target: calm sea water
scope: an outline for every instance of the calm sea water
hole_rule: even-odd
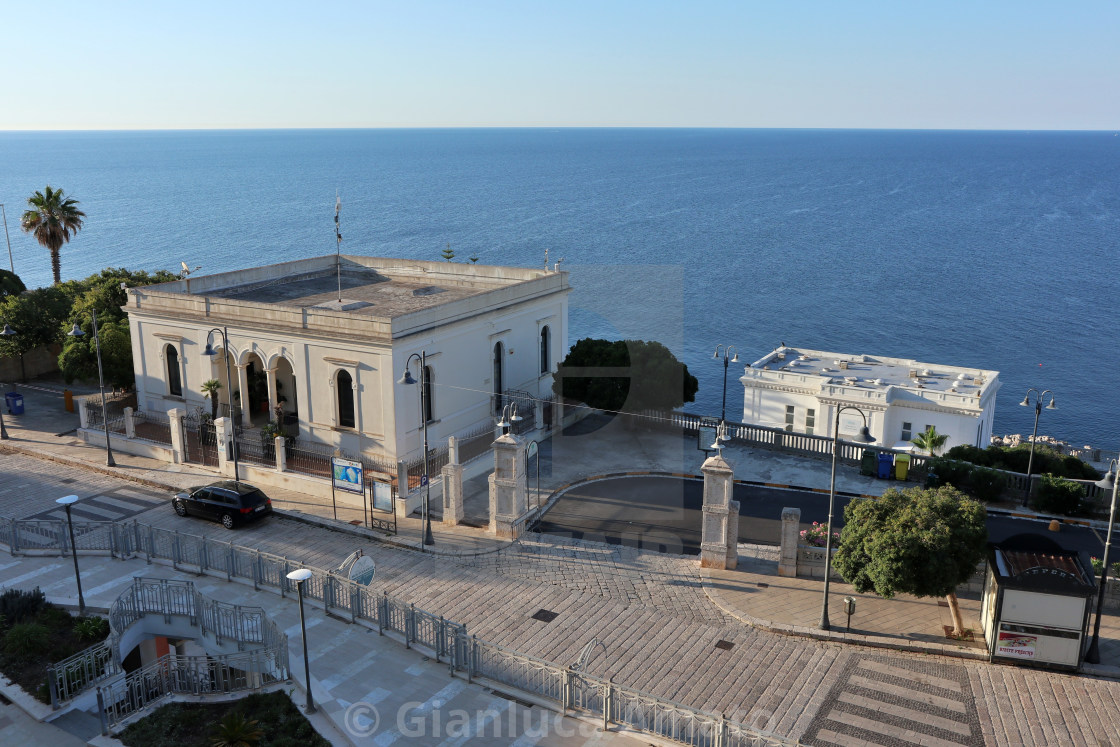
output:
[[[1034,410],[1016,406],[1028,387],[1051,388],[1061,409],[1044,413],[1039,431],[1113,450],[1120,444],[1120,343],[1116,310],[1120,275],[1120,137],[1113,133],[926,132],[753,130],[532,130],[431,130],[48,133],[0,133],[0,200],[6,207],[16,270],[30,287],[51,282],[48,254],[17,228],[26,196],[49,183],[79,198],[88,216],[85,229],[62,251],[64,277],[83,277],[109,265],[155,270],[201,265],[204,273],[332,253],[334,192],[341,190],[344,252],[436,260],[449,242],[459,260],[476,255],[482,263],[542,266],[546,247],[572,274],[571,341],[587,335],[656,338],[670,345],[702,381],[694,412],[719,413],[723,368],[710,358],[717,343],[732,344],[751,362],[784,340],[787,344],[996,369],[1003,380],[995,432],[1030,432]],[[742,404],[733,368],[728,388],[729,412]]]

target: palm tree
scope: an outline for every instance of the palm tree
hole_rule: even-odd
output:
[[[219,391],[222,387],[221,381],[215,379],[211,379],[202,383],[201,388],[203,394],[210,399],[211,403],[212,419],[216,421],[219,403],[218,398]]]
[[[36,191],[28,200],[29,209],[21,217],[21,227],[24,232],[33,233],[37,241],[50,252],[55,286],[61,283],[60,248],[82,227],[85,214],[77,208],[78,201],[65,196],[62,189],[53,190],[48,184],[44,192]]]
[[[211,741],[212,747],[251,747],[260,741],[264,733],[258,726],[258,721],[235,712],[230,712],[219,723],[217,729],[217,736]]]
[[[927,452],[932,456],[937,456],[948,440],[949,436],[944,434],[939,434],[934,426],[930,425],[925,432],[921,433],[915,438],[911,442],[921,449]]]

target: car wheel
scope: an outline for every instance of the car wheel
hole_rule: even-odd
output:
[[[176,513],[180,516],[187,516],[187,509],[183,501],[177,499],[173,501],[173,507]]]
[[[227,513],[221,515],[221,522],[223,526],[227,529],[233,529],[234,525],[234,521],[232,515]]]

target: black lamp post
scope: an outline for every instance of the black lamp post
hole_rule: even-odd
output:
[[[77,551],[72,521],[71,506],[79,500],[78,495],[70,495],[56,499],[56,503],[63,506],[65,508],[70,541],[78,593],[79,605],[79,615],[85,615],[85,606],[80,577],[77,555]]]
[[[845,405],[837,408],[834,425],[833,448],[830,483],[828,518],[826,532],[824,586],[821,615],[818,627],[822,630],[830,630],[828,611],[833,525],[837,457],[839,449],[839,432],[840,414],[846,410],[853,410],[859,413],[865,424],[857,437],[857,442],[867,444],[874,443],[875,439],[869,432],[867,415],[856,406]]]
[[[312,577],[312,572],[306,569],[297,569],[286,574],[289,580],[296,582],[300,617],[301,632],[303,647],[303,653],[305,668],[306,696],[306,713],[310,714],[316,712],[312,694],[312,685],[309,672],[309,660],[304,610],[303,593],[304,583]]]
[[[721,347],[723,350],[723,365],[724,369],[723,376],[723,390],[721,412],[721,422],[725,420],[726,402],[726,390],[729,362],[739,363],[739,359],[737,353],[729,360],[730,353],[735,349],[733,346],[726,346],[721,344],[716,347],[713,357],[715,359],[720,358]]]
[[[106,445],[106,464],[110,467],[116,466],[111,449],[107,412],[107,402],[105,392],[102,360],[99,339],[99,334],[95,310],[91,310],[99,377],[99,385],[101,396],[103,426]],[[76,322],[67,336],[76,337],[82,337],[86,335]]]
[[[229,346],[227,328],[212,328],[207,335],[207,340],[203,355],[213,358],[217,353],[211,343],[211,336],[216,333],[221,335],[223,343],[223,350],[225,362],[227,393],[229,404],[231,427],[231,434],[234,441],[232,452],[235,476],[235,483],[239,483],[239,473],[238,446],[236,442],[237,424],[234,412],[232,384],[229,361]]]
[[[0,333],[3,338],[8,339],[18,334],[6,322],[3,329]],[[6,430],[3,419],[2,412],[0,412],[0,439],[8,440],[9,436]]]
[[[1111,541],[1116,514],[1117,502],[1117,487],[1120,482],[1116,478],[1116,472],[1120,467],[1115,460],[1111,460],[1107,475],[1095,484],[1102,489],[1111,489],[1111,503],[1109,523],[1103,555],[1103,566],[1099,582],[1096,615],[1092,640],[1085,657],[1086,661],[1095,664],[1100,663],[1099,642],[1099,634],[1109,568]]]
[[[404,373],[398,383],[408,385],[417,385],[417,379],[413,378],[410,372],[409,367],[414,358],[420,362],[420,373],[419,400],[423,437],[423,472],[425,487],[423,506],[423,537],[422,541],[424,545],[434,545],[434,539],[431,528],[430,507],[430,485],[429,462],[427,397],[428,378],[426,360],[426,350],[419,353],[413,353],[406,360]]]
[[[1028,503],[1031,489],[1031,471],[1033,464],[1033,458],[1038,427],[1039,417],[1043,408],[1043,401],[1048,393],[1051,399],[1045,409],[1056,410],[1053,393],[1049,390],[1045,390],[1040,393],[1037,389],[1030,388],[1019,406],[1031,406],[1031,392],[1035,392],[1035,399],[1033,403],[1035,410],[1034,426],[1031,441],[1025,492],[1021,506],[1025,507]]]

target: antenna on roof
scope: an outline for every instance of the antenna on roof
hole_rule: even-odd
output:
[[[334,221],[336,230],[336,271],[338,287],[338,300],[341,305],[342,301],[341,290],[341,271],[340,248],[342,238],[340,232],[339,218],[340,214],[341,204],[340,196],[338,190],[336,190],[336,201]]]
[[[549,250],[547,247],[544,251],[544,270],[548,272],[549,266]]]

